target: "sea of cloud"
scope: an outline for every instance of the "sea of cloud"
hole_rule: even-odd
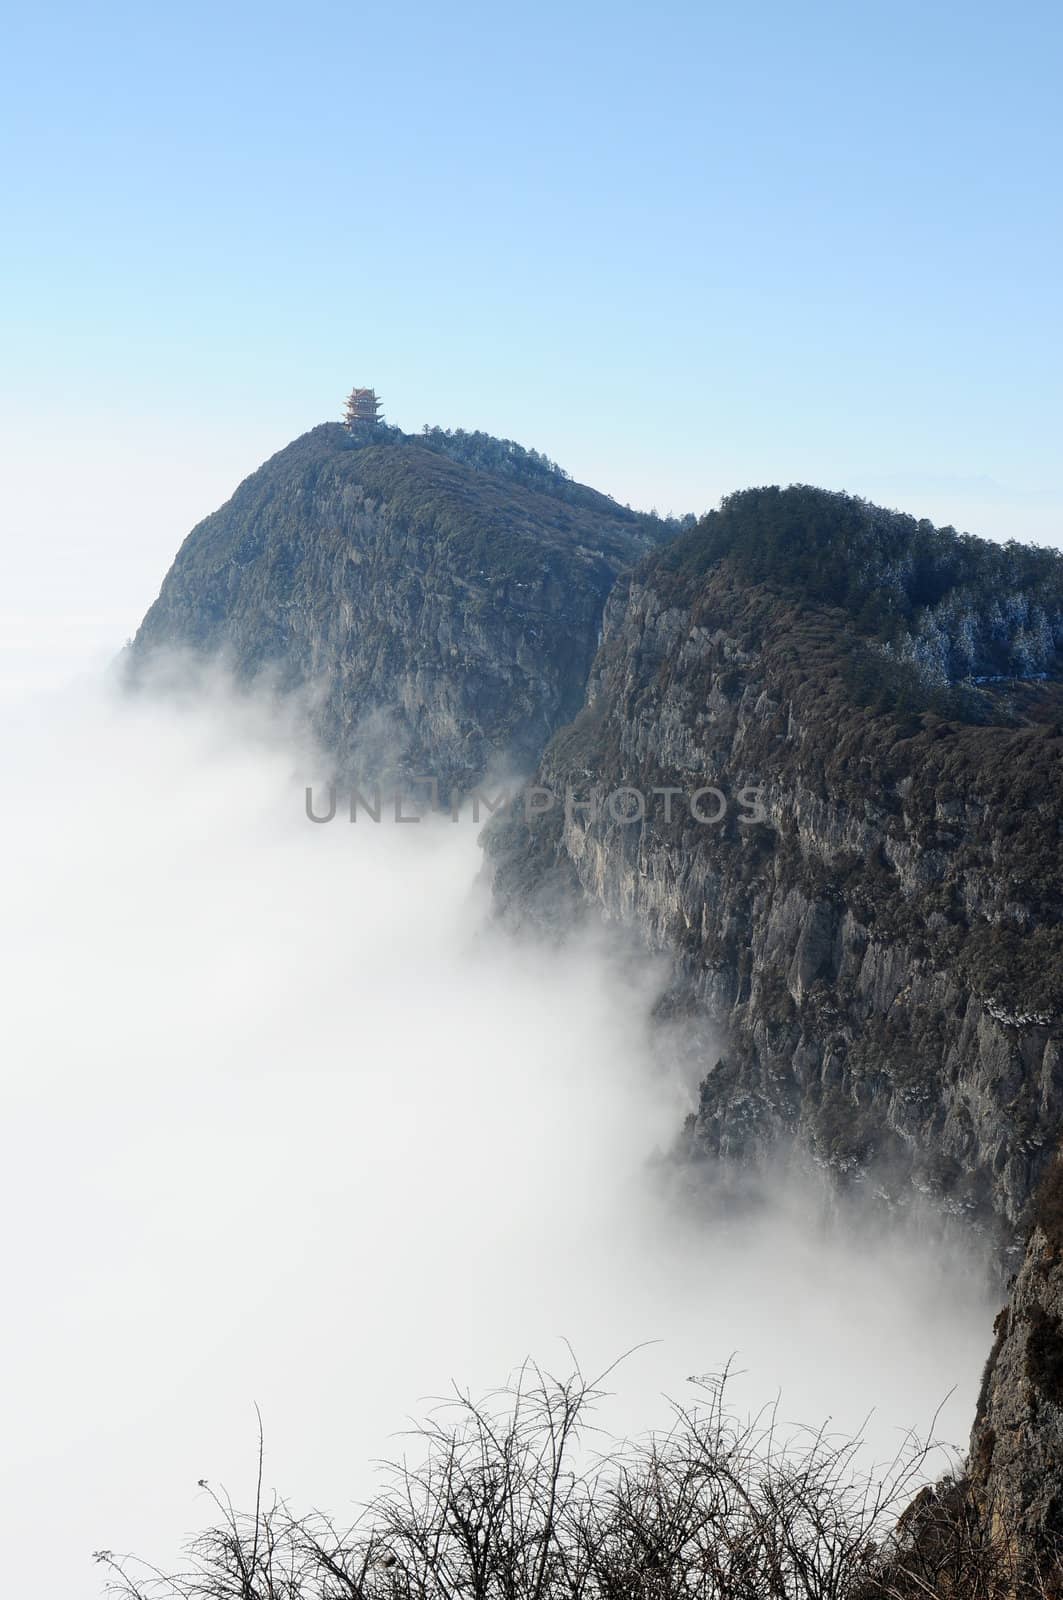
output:
[[[2,766],[5,820],[2,1186],[4,1291],[0,1492],[13,1532],[5,1543],[5,1584],[20,1600],[99,1593],[89,1553],[101,1545],[166,1558],[210,1513],[197,1479],[224,1480],[239,1499],[253,1483],[257,1402],[266,1426],[266,1477],[293,1501],[341,1510],[372,1488],[372,1467],[427,1395],[495,1385],[527,1353],[564,1370],[568,1338],[589,1370],[642,1343],[617,1372],[605,1425],[636,1432],[663,1419],[666,1395],[687,1397],[686,1378],[736,1360],[739,1399],[752,1407],[781,1391],[784,1416],[854,1429],[870,1411],[870,1446],[886,1457],[909,1426],[924,1428],[951,1390],[938,1430],[962,1442],[992,1319],[978,1261],[851,1213],[826,1223],[809,1195],[788,1179],[769,1185],[756,1208],[728,1215],[665,1178],[667,1154],[697,1087],[655,1065],[646,1019],[663,970],[648,959],[635,977],[602,936],[552,948],[515,940],[492,927],[472,821],[311,826],[303,791],[326,767],[299,734],[298,708],[271,708],[215,679],[166,700],[93,678],[5,709]]]

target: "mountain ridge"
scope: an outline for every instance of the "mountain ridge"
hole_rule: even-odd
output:
[[[358,441],[340,424],[322,424],[277,453],[241,483],[227,504],[197,525],[185,540],[132,644],[133,664],[164,648],[223,653],[241,679],[270,671],[281,689],[314,687],[316,732],[342,766],[386,764],[398,748],[400,770],[431,772],[442,782],[468,786],[493,765],[528,770],[552,730],[574,714],[582,695],[606,597],[618,572],[670,533],[667,525],[627,510],[581,485],[548,494],[386,429]]]
[[[1012,1575],[996,1593],[1056,1593],[1063,1522],[1063,1216],[1060,1155],[1063,1103],[1063,699],[1057,646],[1032,675],[955,694],[935,676],[867,652],[878,621],[781,580],[777,570],[747,572],[719,548],[704,561],[705,524],[620,579],[608,603],[583,709],[546,749],[532,782],[553,794],[719,785],[730,794],[755,785],[767,817],[746,827],[731,807],[720,828],[698,827],[679,805],[670,826],[658,808],[632,827],[603,808],[512,809],[485,830],[497,908],[507,922],[560,929],[574,915],[623,924],[672,962],[673,983],[661,1007],[663,1045],[708,1068],[679,1146],[687,1162],[755,1161],[782,1144],[892,1206],[930,1205],[991,1238],[1003,1275],[1014,1269],[988,1361],[964,1474],[920,1495],[901,1526],[934,1561],[973,1535]],[[1032,557],[1059,572],[1055,553]]]
[[[920,1183],[947,1203],[1013,1231],[1048,1159],[1046,1140],[1063,1113],[1063,910],[1058,844],[1063,782],[1063,687],[1055,680],[983,690],[970,720],[944,716],[930,694],[901,707],[868,705],[855,690],[853,672],[864,642],[847,611],[747,578],[724,558],[677,581],[674,544],[621,580],[609,601],[583,710],[547,747],[534,781],[552,793],[693,788],[702,783],[763,790],[767,821],[745,830],[730,817],[718,828],[697,827],[682,810],[671,825],[656,812],[637,824],[555,808],[529,820],[517,808],[486,835],[499,905],[510,918],[546,914],[540,889],[563,887],[570,904],[588,903],[609,919],[633,922],[652,946],[673,954],[679,975],[673,1003],[722,1027],[728,1045],[705,1082],[691,1150],[750,1152],[783,1131],[809,1141],[815,1156],[837,1170],[861,1170],[872,1158]],[[1016,1049],[1034,1051],[1006,1099]],[[1018,1104],[1047,1071],[1039,1107]],[[918,1134],[926,1156],[908,1152]]]
[[[626,822],[603,808],[510,808],[489,823],[483,839],[498,916],[558,932],[572,915],[624,924],[672,964],[672,984],[659,1010],[702,1082],[679,1147],[687,1161],[754,1160],[786,1140],[844,1184],[864,1184],[893,1206],[929,1202],[992,1238],[1000,1263],[1019,1269],[987,1368],[966,1478],[939,1502],[1015,1530],[1031,1572],[1063,1527],[1063,1303],[1060,1207],[1051,1205],[1063,1119],[1063,556],[1031,546],[998,546],[808,485],[739,491],[695,526],[646,518],[565,479],[552,464],[482,435],[354,439],[324,424],[270,459],[189,536],[132,646],[137,663],[161,647],[225,650],[243,675],[278,667],[281,685],[325,684],[317,730],[341,765],[365,757],[365,718],[384,717],[383,749],[400,736],[404,767],[467,785],[500,759],[525,770],[546,794],[755,789],[764,815],[752,824],[729,805],[719,826],[702,826],[683,805]],[[509,475],[483,465],[497,449]]]

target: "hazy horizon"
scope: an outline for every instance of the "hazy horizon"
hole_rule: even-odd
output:
[[[284,474],[177,575],[158,617],[160,650],[208,636],[238,674],[290,670],[322,717],[200,660],[196,694],[120,693],[116,667],[188,535],[266,461],[372,385],[390,425],[482,431],[542,452],[575,479],[640,510],[700,515],[750,485],[814,484],[986,538],[1063,548],[1062,8],[1053,4],[670,1],[376,6],[189,1],[179,8],[57,1],[6,17],[0,584],[0,768],[6,796],[3,1192],[3,1502],[15,1528],[3,1573],[16,1600],[100,1595],[93,1549],[135,1550],[165,1566],[212,1514],[198,1479],[250,1493],[261,1408],[268,1482],[301,1509],[350,1505],[426,1395],[498,1386],[524,1357],[598,1370],[632,1348],[603,1421],[619,1435],[651,1428],[696,1375],[736,1362],[735,1402],[867,1439],[865,1461],[930,1427],[964,1451],[999,1300],[987,1234],[1022,1217],[1057,1134],[1058,1047],[1046,992],[1061,972],[1055,827],[1063,583],[1049,560],[975,557],[808,495],[762,510],[625,602],[623,568],[650,540],[568,505],[552,531],[482,479],[449,496],[395,455],[358,472]],[[544,771],[594,784],[762,779],[796,801],[785,828],[734,831],[752,847],[700,852],[685,831],[521,836],[504,861],[528,902],[586,871],[587,907],[640,906],[631,926],[563,941],[505,934],[492,911],[475,827],[308,825],[303,798],[371,721],[443,772],[531,769],[557,731]],[[673,1161],[684,1119],[700,1104],[693,1144],[711,1150],[718,1092],[722,1149],[780,1137],[763,1163]],[[701,1030],[684,1069],[663,1056],[652,1011],[668,982]],[[784,606],[767,603],[773,572],[791,583]]]
[[[111,2],[88,13],[64,1],[8,20],[8,88],[0,118],[10,148],[4,288],[7,382],[0,413],[8,517],[1,566],[6,654],[58,613],[121,644],[148,606],[184,535],[263,460],[313,424],[337,416],[352,383],[373,384],[398,425],[479,428],[543,451],[578,478],[638,507],[700,512],[748,484],[800,481],[843,490],[987,537],[1063,544],[1058,77],[1063,31],[1060,10],[1038,0],[1010,20],[990,5],[767,6],[754,11],[675,0],[648,13],[616,6],[540,7],[533,23],[475,1],[444,12],[415,0],[398,12],[326,5],[296,25],[280,3],[133,14]]]

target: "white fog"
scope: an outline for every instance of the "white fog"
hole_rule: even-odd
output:
[[[664,1417],[664,1394],[684,1398],[685,1378],[735,1361],[743,1407],[782,1395],[783,1416],[856,1429],[871,1406],[870,1448],[889,1456],[908,1426],[925,1429],[943,1400],[940,1435],[965,1441],[992,1313],[975,1258],[883,1231],[854,1212],[826,1231],[796,1189],[780,1183],[760,1212],[728,1220],[680,1199],[654,1174],[692,1102],[695,1086],[664,1080],[651,1063],[645,1020],[660,973],[648,962],[642,991],[615,975],[606,946],[522,947],[491,927],[472,821],[311,826],[303,814],[303,786],[323,771],[292,722],[214,687],[202,700],[172,705],[125,698],[90,676],[5,713],[3,776],[9,838],[3,1002],[4,1408],[7,1591],[23,1599],[98,1594],[93,1548],[133,1549],[163,1560],[210,1515],[197,1478],[225,1481],[238,1500],[253,1483],[256,1403],[265,1422],[267,1480],[298,1505],[340,1509],[372,1488],[371,1459],[390,1452],[409,1415],[455,1380],[476,1390],[497,1384],[526,1353],[564,1370],[567,1338],[590,1369],[647,1340],[616,1373],[606,1426],[639,1432]]]

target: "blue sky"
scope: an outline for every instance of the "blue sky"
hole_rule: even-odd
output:
[[[9,609],[130,618],[149,601],[181,535],[267,454],[338,409],[353,381],[376,384],[392,421],[484,427],[545,450],[578,475],[638,505],[700,510],[747,482],[804,480],[840,487],[996,536],[1063,543],[1063,473],[1060,468],[1061,18],[1059,6],[959,4],[547,4],[525,8],[409,2],[401,6],[55,6],[8,16],[0,114],[7,145],[3,279],[9,539],[1,573]]]

